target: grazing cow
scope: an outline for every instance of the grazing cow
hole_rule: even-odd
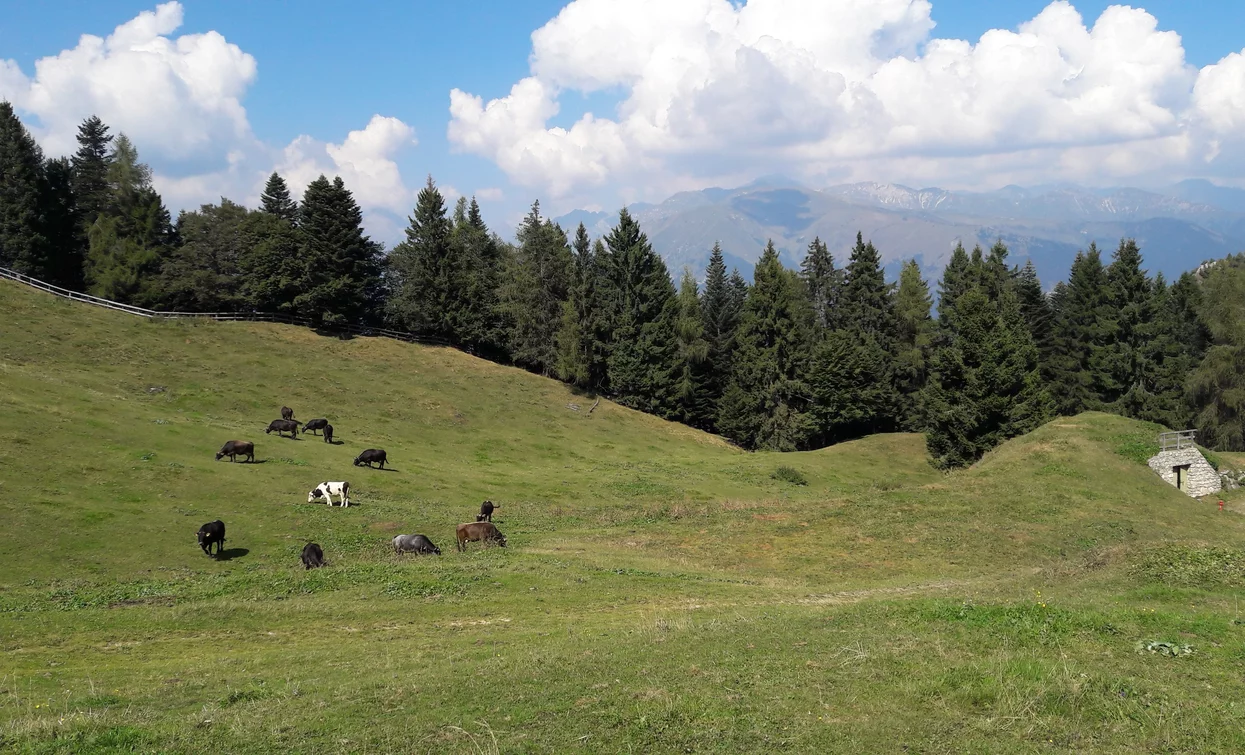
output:
[[[326,564],[321,546],[316,543],[309,543],[304,546],[301,555],[301,559],[305,569],[318,568]]]
[[[247,441],[243,441],[231,440],[226,442],[219,452],[216,453],[215,458],[218,461],[225,456],[229,456],[232,463],[237,455],[242,455],[247,457],[247,461],[254,462],[254,443]]]
[[[430,541],[426,536],[418,534],[398,535],[393,538],[393,546],[396,554],[408,553],[441,555],[441,550]]]
[[[459,524],[456,529],[457,550],[465,552],[466,542],[480,542],[484,543],[495,542],[501,547],[505,547],[506,539],[491,522],[474,522],[470,523]]]
[[[314,434],[316,431],[324,429],[328,424],[327,419],[321,418],[310,420],[303,425],[301,432],[305,434],[310,431]]]
[[[356,467],[365,464],[371,468],[373,463],[379,463],[379,468],[383,470],[387,459],[387,455],[385,451],[381,449],[369,449],[364,451],[355,458],[353,463]]]
[[[295,438],[297,435],[299,424],[297,421],[281,419],[272,421],[264,433],[268,434],[275,431],[281,436],[286,432],[290,433],[290,438]]]
[[[294,411],[286,405],[281,408],[281,413],[282,419],[288,420],[292,420],[294,417]]]
[[[319,499],[323,498],[330,507],[333,505],[333,495],[337,495],[343,507],[348,507],[350,502],[348,496],[350,486],[347,481],[329,482],[327,481],[322,483],[308,493],[308,503],[311,503]]]
[[[476,522],[492,521],[491,517],[494,510],[501,507],[495,505],[491,501],[487,500],[482,503]]]
[[[324,428],[323,437],[325,442],[332,444],[333,442],[333,426],[327,423]]]
[[[219,556],[225,540],[225,526],[222,521],[218,520],[204,524],[198,531],[197,534],[198,541],[205,554],[211,556],[211,546],[215,543],[217,552],[216,555]]]

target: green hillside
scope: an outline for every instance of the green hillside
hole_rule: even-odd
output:
[[[3,281],[0,291],[0,649],[0,744],[30,752],[467,752],[1012,751],[1239,750],[1245,747],[1240,660],[1245,653],[1245,618],[1237,604],[1245,573],[1242,515],[1187,498],[1152,475],[1143,463],[1158,428],[1099,413],[1061,419],[997,449],[972,469],[945,476],[929,466],[920,435],[886,435],[801,454],[748,454],[695,430],[573,393],[562,384],[447,350],[365,338],[342,340],[287,326],[150,321],[70,303]],[[453,525],[470,520],[485,497],[502,506],[494,516],[510,547],[454,553]],[[284,403],[301,419],[329,417],[340,445],[263,434]],[[209,560],[194,542],[198,525],[218,517],[228,524],[227,560]],[[394,557],[388,540],[411,531],[428,535],[444,550],[442,557]],[[307,491],[323,480],[351,481],[350,509],[306,503]],[[228,439],[254,440],[259,464],[215,462],[214,452]],[[393,470],[355,468],[350,459],[369,446],[387,449]],[[331,566],[305,573],[297,554],[310,539],[323,545]],[[1134,651],[1146,640],[1192,646],[1190,656]],[[774,476],[779,466],[797,470],[804,486]]]

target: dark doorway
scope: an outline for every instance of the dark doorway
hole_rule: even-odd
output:
[[[1183,465],[1174,467],[1174,471],[1176,476],[1176,486],[1178,489],[1183,491],[1187,482],[1188,473],[1192,465]]]

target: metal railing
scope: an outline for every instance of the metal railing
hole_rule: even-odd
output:
[[[1194,448],[1196,445],[1195,439],[1197,430],[1184,430],[1186,431],[1168,432],[1164,432],[1159,435],[1159,442],[1161,451],[1182,450],[1186,448]]]
[[[0,278],[8,279],[63,298],[133,315],[147,318],[190,319],[204,319],[226,322],[234,321],[278,323],[303,326],[322,331],[370,337],[385,337],[412,343],[442,346],[452,345],[447,339],[384,328],[353,324],[332,324],[318,323],[310,318],[282,313],[248,312],[186,312],[153,310],[120,303],[56,286],[12,270],[0,267]]]

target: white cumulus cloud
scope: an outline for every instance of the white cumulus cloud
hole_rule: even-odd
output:
[[[625,193],[661,192],[713,180],[782,171],[811,180],[869,178],[982,182],[1009,180],[1110,180],[1207,166],[1229,175],[1238,166],[1218,156],[1240,140],[1245,117],[1245,56],[1233,55],[1200,71],[1186,63],[1181,38],[1144,10],[1113,5],[1089,24],[1068,1],[1057,0],[1015,30],[992,29],[975,42],[935,38],[929,0],[639,0],[575,0],[532,36],[531,71],[504,96],[490,100],[456,89],[451,92],[448,136],[455,148],[492,159],[514,181],[562,196],[611,183]],[[568,127],[551,125],[567,92],[621,94],[615,113],[585,113]]]

